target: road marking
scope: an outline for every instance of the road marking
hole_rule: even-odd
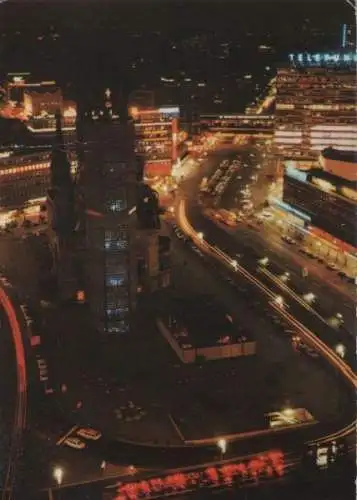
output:
[[[182,442],[185,442],[185,439],[182,433],[174,419],[170,413],[168,413],[168,416],[171,423],[176,431]]]
[[[74,425],[66,434],[59,439],[56,443],[57,446],[61,445],[65,440],[71,434],[76,430],[77,430],[79,426],[78,425]]]

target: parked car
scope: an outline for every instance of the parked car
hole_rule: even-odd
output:
[[[41,358],[39,359],[37,359],[37,364],[40,370],[47,370],[47,364],[45,360]]]
[[[77,430],[77,435],[85,439],[92,440],[98,440],[102,436],[101,432],[91,428],[79,428],[81,429]]]
[[[69,447],[76,449],[83,449],[87,446],[86,445],[81,439],[74,437],[69,437],[64,440],[63,444]]]

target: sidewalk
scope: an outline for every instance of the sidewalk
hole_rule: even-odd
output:
[[[337,271],[330,270],[325,267],[324,263],[321,263],[313,259],[307,258],[291,249],[291,254],[296,263],[303,267],[307,267],[311,273],[320,279],[328,283],[340,293],[344,295],[349,299],[351,299],[351,293],[356,289],[352,283],[350,286],[342,281],[340,277],[336,274]],[[277,228],[276,224],[266,221],[262,226],[262,232],[265,236],[265,239],[277,242],[280,240],[282,235],[286,234],[286,231],[280,230]],[[303,241],[294,245],[294,249],[311,247],[311,245]]]

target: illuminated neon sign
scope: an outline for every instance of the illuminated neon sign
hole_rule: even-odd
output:
[[[284,454],[280,451],[270,451],[245,462],[227,463],[220,466],[212,466],[202,470],[197,470],[186,472],[177,472],[166,476],[153,478],[145,480],[118,485],[116,492],[113,497],[116,500],[135,500],[155,498],[159,495],[175,495],[190,490],[211,487],[222,487],[231,485],[248,480],[257,480],[265,478],[281,477],[284,473]]]
[[[348,65],[353,64],[357,62],[357,52],[340,52],[318,53],[305,53],[293,53],[289,54],[289,59],[292,64],[296,66],[309,66],[332,65]]]

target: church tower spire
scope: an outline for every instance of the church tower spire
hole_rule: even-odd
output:
[[[56,145],[62,146],[64,141],[63,142],[62,125],[62,119],[60,109],[57,109],[56,114],[55,112],[56,128]]]
[[[50,168],[51,176],[51,187],[53,188],[58,187],[56,188],[67,186],[71,183],[71,170],[70,163],[67,156],[64,146],[64,142],[62,130],[62,119],[60,110],[58,109],[55,114],[56,122],[56,130],[54,144],[52,150],[52,155]]]

